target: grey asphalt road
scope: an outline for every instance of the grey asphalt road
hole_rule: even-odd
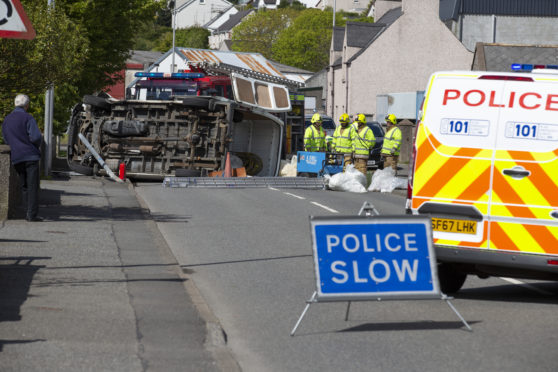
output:
[[[555,371],[558,359],[554,349],[558,344],[558,326],[556,319],[558,283],[510,281],[499,278],[481,279],[469,277],[463,289],[452,302],[473,328],[473,332],[466,331],[459,319],[442,300],[405,301],[359,302],[351,304],[349,320],[345,322],[346,303],[318,303],[311,306],[294,337],[290,337],[290,332],[315,288],[310,237],[309,216],[356,215],[364,201],[369,201],[383,214],[404,214],[404,196],[376,193],[356,194],[326,191],[257,189],[168,189],[156,184],[138,184],[135,190],[149,208],[161,232],[182,268],[194,282],[226,334],[228,344],[243,371]],[[171,215],[176,219],[164,218]]]

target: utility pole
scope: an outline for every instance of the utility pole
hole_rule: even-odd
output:
[[[44,168],[44,172],[45,176],[49,176],[52,166],[52,159],[53,145],[52,141],[53,137],[53,121],[54,99],[54,87],[51,83],[51,85],[47,90],[45,94],[45,104],[44,133],[45,147]],[[48,4],[49,8],[54,6],[54,0],[48,0]]]

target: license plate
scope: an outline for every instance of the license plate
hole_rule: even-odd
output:
[[[477,222],[475,221],[454,219],[432,218],[432,227],[433,231],[455,233],[476,234],[477,228]]]

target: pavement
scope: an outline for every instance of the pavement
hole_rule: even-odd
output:
[[[39,215],[46,219],[42,222],[27,222],[22,217],[0,222],[0,371],[235,371],[238,367],[226,346],[226,341],[217,321],[205,304],[191,280],[181,270],[157,228],[152,216],[137,198],[131,184],[96,178],[56,174],[52,179],[41,181]],[[158,214],[157,219],[174,220],[175,216]]]
[[[51,180],[41,180],[39,215],[46,219],[42,222],[27,222],[21,209],[17,218],[0,222],[0,371],[236,371],[241,370],[226,344],[226,336],[192,280],[182,271],[158,229],[155,221],[185,222],[175,215],[152,215],[136,194],[130,183],[117,183],[109,179],[85,177],[65,172],[55,172]]]

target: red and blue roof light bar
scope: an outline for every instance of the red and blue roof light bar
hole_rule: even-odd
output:
[[[134,77],[157,78],[182,79],[202,78],[205,77],[205,74],[197,72],[183,72],[175,73],[153,72],[136,72]]]
[[[542,64],[527,64],[513,63],[511,66],[512,71],[519,72],[529,72],[533,70],[534,69],[554,69],[558,70],[558,65]]]

